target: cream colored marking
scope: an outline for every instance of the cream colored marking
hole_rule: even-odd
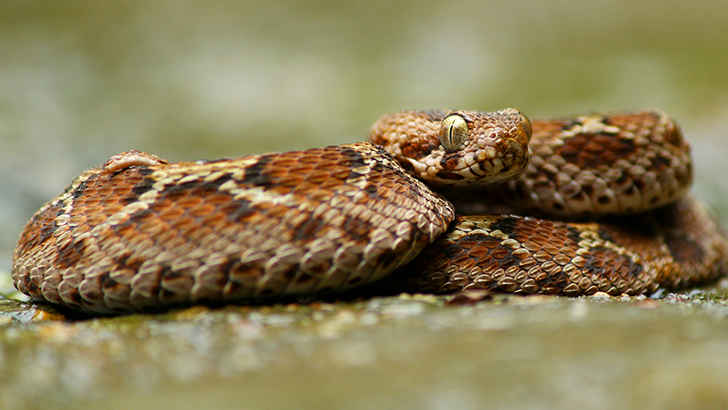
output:
[[[563,131],[562,134],[565,137],[572,137],[575,135],[583,133],[586,134],[591,134],[604,133],[616,135],[620,133],[620,128],[615,126],[609,126],[605,124],[600,116],[584,116],[576,118],[582,123],[574,125],[571,129]]]
[[[163,164],[167,162],[154,155],[134,150],[133,150],[122,153],[117,154],[109,158],[103,167],[103,170],[109,172],[113,172],[133,166],[153,166]]]

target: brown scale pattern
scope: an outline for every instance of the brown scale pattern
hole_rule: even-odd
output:
[[[605,215],[639,213],[674,202],[686,194],[692,179],[692,165],[689,147],[676,123],[662,112],[646,112],[608,116],[592,115],[565,120],[536,120],[532,122],[533,134],[530,143],[532,156],[523,173],[512,180],[486,187],[476,187],[478,196],[487,200],[477,202],[471,201],[472,192],[446,192],[447,197],[454,202],[460,213],[479,213],[513,211],[522,214],[545,215],[569,219],[589,219]]]
[[[439,293],[448,293],[464,290],[483,289],[525,294],[589,295],[600,291],[615,295],[623,294],[636,295],[655,291],[659,288],[673,289],[705,283],[723,276],[728,272],[726,261],[728,247],[719,229],[700,204],[690,197],[676,203],[617,223],[573,223],[513,215],[463,216],[457,217],[452,228],[403,271],[392,286],[411,291]]]
[[[598,292],[637,294],[694,285],[725,275],[728,246],[720,230],[698,202],[684,195],[692,177],[689,148],[676,124],[662,113],[650,112],[531,122],[515,109],[489,113],[466,111],[413,111],[384,116],[373,125],[369,138],[383,148],[364,143],[212,161],[170,163],[150,154],[132,151],[113,156],[101,167],[84,172],[63,193],[40,209],[23,230],[14,254],[12,276],[16,287],[33,298],[88,312],[107,313],[154,309],[186,304],[276,300],[284,296],[338,292],[375,281],[389,288],[442,293],[476,288],[513,292],[576,295]],[[467,123],[467,137],[455,151],[440,145],[441,121],[454,114]],[[455,217],[453,205],[413,177],[411,173],[454,200],[461,216],[477,211],[481,215]],[[512,212],[525,212],[545,217],[521,216]],[[601,222],[584,222],[584,218],[598,218]]]
[[[61,197],[40,210],[23,232],[15,256],[13,275],[17,288],[38,300],[45,300],[81,310],[104,313],[203,302],[258,300],[289,295],[323,293],[375,281],[408,261],[443,232],[454,216],[452,206],[408,174],[380,149],[366,143],[271,155],[253,156],[225,162],[167,164],[133,151],[127,155],[144,158],[127,166],[111,165],[84,173]],[[68,204],[59,219],[60,204]]]

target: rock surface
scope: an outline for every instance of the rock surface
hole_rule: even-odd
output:
[[[0,305],[0,361],[4,370],[0,391],[0,408],[52,408],[157,409],[171,406],[176,409],[215,408],[410,408],[414,409],[481,408],[485,404],[494,408],[695,408],[728,403],[725,387],[728,328],[728,283],[709,289],[665,296],[659,299],[597,296],[581,298],[495,296],[492,300],[471,305],[446,305],[447,297],[401,296],[344,303],[210,309],[201,306],[154,315],[137,315],[66,322],[54,311],[4,299]]]

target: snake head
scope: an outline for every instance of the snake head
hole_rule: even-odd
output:
[[[521,173],[527,164],[529,155],[528,145],[531,135],[531,124],[527,117],[514,108],[492,112],[458,111],[409,111],[384,116],[375,123],[370,132],[370,140],[375,144],[383,146],[405,168],[426,182],[438,186],[472,186],[485,185],[509,179]]]

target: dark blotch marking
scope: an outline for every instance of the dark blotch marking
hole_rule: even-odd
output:
[[[221,210],[226,214],[228,221],[241,222],[247,217],[256,212],[255,208],[251,205],[251,201],[244,199],[234,199]]]
[[[496,263],[496,268],[500,268],[507,269],[508,267],[517,265],[520,261],[513,253],[512,249],[506,246],[500,246],[501,239],[481,233],[473,233],[465,236],[460,239],[454,244],[443,249],[446,258],[441,258],[444,260],[448,258],[456,259],[463,255],[468,255],[472,258],[473,256],[470,250],[479,248],[488,249],[488,256],[481,260],[476,260],[476,263],[487,270],[491,269],[490,265],[491,261]],[[472,246],[472,243],[476,243],[480,246]]]
[[[144,262],[144,260],[140,258],[134,259],[131,258],[131,253],[126,253],[114,259],[114,261],[119,268],[124,269],[124,268],[132,270],[134,273],[138,272]]]
[[[658,165],[659,165],[658,169],[663,169],[670,166],[671,162],[670,159],[661,155],[657,155],[653,160],[653,164]]]
[[[490,225],[490,228],[492,231],[499,230],[505,234],[511,236],[515,231],[517,226],[520,219],[516,217],[511,216],[507,216],[501,218],[496,222]]]
[[[571,226],[567,226],[567,238],[575,243],[578,243],[581,239],[580,235],[580,231],[576,228]]]
[[[132,214],[128,219],[126,222],[133,223],[138,223],[152,213],[152,209],[146,208],[148,209],[141,210]]]
[[[205,182],[200,186],[206,190],[214,190],[214,191],[218,190],[221,185],[230,180],[233,179],[232,174],[223,174],[218,178],[214,180]]]
[[[183,277],[183,273],[182,272],[173,270],[170,266],[165,265],[162,269],[161,274],[162,281],[163,280],[167,280],[171,281]]]
[[[60,201],[56,201],[43,212],[33,215],[27,226],[23,232],[19,245],[20,252],[23,253],[28,250],[45,242],[53,235],[58,228],[55,218],[64,212],[60,206]],[[32,235],[35,229],[39,232],[37,236]]]
[[[112,179],[121,174],[125,172],[129,169],[131,168],[127,167],[123,167],[125,168],[118,169],[113,172],[110,177],[110,179]]]
[[[117,281],[112,278],[111,277],[109,272],[107,272],[100,276],[100,282],[102,289],[107,289],[115,287],[118,283]]]
[[[571,163],[581,168],[588,169],[596,169],[603,164],[611,164],[624,157],[634,152],[635,148],[633,140],[618,138],[616,136],[605,134],[577,134],[569,139],[555,151],[555,154],[563,157],[566,162]]]
[[[584,256],[586,262],[583,269],[587,273],[601,276],[626,273],[626,277],[637,277],[643,270],[642,265],[634,263],[631,259],[623,255],[620,255],[610,249],[603,247],[595,247],[590,250],[590,254]],[[616,271],[612,270],[614,266],[629,266],[629,270],[625,272],[623,269]],[[618,263],[620,258],[624,263]]]
[[[79,241],[71,240],[58,250],[55,261],[55,265],[61,269],[65,269],[75,265],[85,256],[86,245],[83,240]]]
[[[602,247],[596,247],[591,249],[590,254],[584,255],[586,261],[583,270],[591,274],[598,275],[604,275],[605,270],[600,261],[595,255],[601,253],[607,253],[611,255],[615,255],[612,251],[606,248]]]
[[[40,230],[37,244],[42,244],[51,237],[58,228],[56,221],[54,220],[51,224],[47,224],[43,226]]]
[[[356,242],[365,243],[370,241],[370,235],[372,232],[373,228],[370,222],[350,215],[346,215],[342,225],[346,230],[346,235]],[[321,221],[317,221],[317,225],[321,225]],[[314,230],[312,234],[317,233]]]
[[[593,185],[587,184],[588,185],[584,185],[580,188],[582,188],[582,192],[588,196],[591,197],[594,191]]]
[[[704,260],[705,256],[704,250],[700,245],[700,244],[690,238],[676,235],[671,232],[664,237],[665,242],[671,254],[676,261],[680,263],[696,263]]]
[[[345,148],[341,150],[342,154],[348,159],[350,168],[356,168],[361,167],[367,165],[367,163],[362,155],[359,151],[349,148]]]
[[[458,242],[466,241],[469,242],[473,242],[496,241],[500,241],[500,240],[492,236],[481,233],[474,233],[472,234],[468,234],[461,238]]]
[[[633,277],[637,277],[643,270],[643,266],[640,264],[638,264],[630,262],[631,264],[631,268],[629,272],[628,273],[629,276]]]
[[[567,131],[571,129],[575,126],[578,125],[582,125],[580,121],[575,120],[571,120],[569,121],[565,121],[561,127],[561,128],[563,131]]]
[[[37,282],[30,279],[30,275],[24,275],[20,277],[21,285],[16,287],[19,289],[26,289],[29,294],[34,297],[40,297],[40,294],[35,292],[39,292],[40,288]]]
[[[401,148],[400,162],[403,163],[408,162],[405,158],[410,158],[415,159],[422,158],[428,155],[435,149],[439,146],[439,143],[429,142],[421,141],[417,143],[413,143],[412,141],[406,141],[402,143]]]
[[[362,167],[367,165],[367,162],[365,158],[359,151],[349,148],[345,148],[340,151],[346,158],[348,161],[348,168],[351,170],[347,178],[349,181],[357,179],[366,176],[366,175],[356,171],[354,168]],[[379,149],[379,155],[389,155],[386,153],[382,153],[382,149]],[[374,166],[379,165],[378,161]],[[382,169],[381,165],[378,169],[381,170]]]
[[[443,171],[439,171],[436,175],[438,178],[448,180],[461,180],[465,178],[461,175],[454,173]]]
[[[137,201],[140,196],[152,189],[155,182],[155,180],[151,178],[144,178],[143,180],[133,186],[131,190],[132,194],[122,199],[123,204],[128,204]]]
[[[173,200],[182,196],[191,191],[201,191],[197,194],[212,193],[217,192],[220,186],[232,179],[232,174],[224,174],[212,181],[194,180],[168,186],[163,189],[160,193],[160,197],[163,197],[167,199]],[[144,187],[139,186],[139,191],[143,191]]]
[[[145,209],[134,213],[125,221],[118,224],[112,226],[112,230],[113,229],[118,232],[130,226],[138,223],[153,212],[149,209]]]
[[[516,265],[521,261],[514,255],[513,254],[511,249],[507,247],[503,247],[503,249],[507,251],[507,256],[503,258],[499,259],[499,263],[500,267],[505,269],[505,268]]]
[[[80,294],[79,289],[75,287],[72,289],[70,289],[70,292],[68,292],[63,295],[64,299],[69,299],[75,304],[78,306],[82,306],[84,305],[84,301]]]
[[[259,263],[241,263],[238,258],[232,258],[219,266],[219,270],[224,274],[220,284],[220,286],[232,286],[228,294],[232,295],[243,290],[250,290],[250,284],[246,284],[246,279],[258,279],[263,273],[263,269]]]
[[[597,234],[602,240],[614,243],[614,239],[608,231],[603,228],[605,227],[600,227],[597,232]]]
[[[195,180],[173,185],[166,187],[160,192],[160,196],[165,198],[172,199],[177,198],[182,196],[189,191],[194,189],[202,185],[202,182],[198,180]]]
[[[398,259],[399,254],[392,249],[388,249],[378,256],[376,265],[383,267],[389,267],[394,262]]]
[[[94,179],[94,176],[92,176],[82,182],[73,190],[72,194],[72,198],[75,199],[79,198],[84,192],[90,180]]]
[[[273,289],[269,288],[265,288],[260,292],[260,296],[263,297],[269,297],[274,295],[275,293],[275,291]]]
[[[292,283],[296,276],[299,271],[299,264],[293,264],[289,269],[285,271],[282,275],[285,280]]]
[[[132,188],[132,191],[137,197],[143,194],[152,189],[155,182],[155,180],[151,178],[145,178],[137,184]]]
[[[219,266],[219,271],[224,273],[229,276],[230,273],[237,263],[240,263],[235,259],[229,259],[229,260]]]
[[[408,161],[401,161],[400,164],[402,168],[411,173],[414,173],[415,171],[414,166]]]
[[[320,218],[316,218],[311,216],[301,224],[295,227],[293,239],[297,241],[302,241],[310,240],[316,237],[317,232],[324,226],[325,222]],[[348,226],[346,223],[344,226]]]
[[[352,181],[365,176],[366,175],[353,170],[352,169],[347,177],[347,181]]]
[[[272,160],[274,156],[268,155],[262,155],[256,163],[246,168],[244,176],[241,183],[255,186],[266,187],[272,185],[272,180],[266,171],[267,166]]]
[[[296,279],[296,283],[298,284],[302,284],[313,281],[315,278],[314,276],[308,273],[303,273]]]
[[[506,246],[499,246],[491,251],[490,255],[494,258],[497,263],[498,268],[506,269],[512,266],[516,265],[520,262],[519,258],[513,255],[513,251],[510,247]],[[501,241],[495,238],[491,238],[490,240],[496,240],[498,244]]]

